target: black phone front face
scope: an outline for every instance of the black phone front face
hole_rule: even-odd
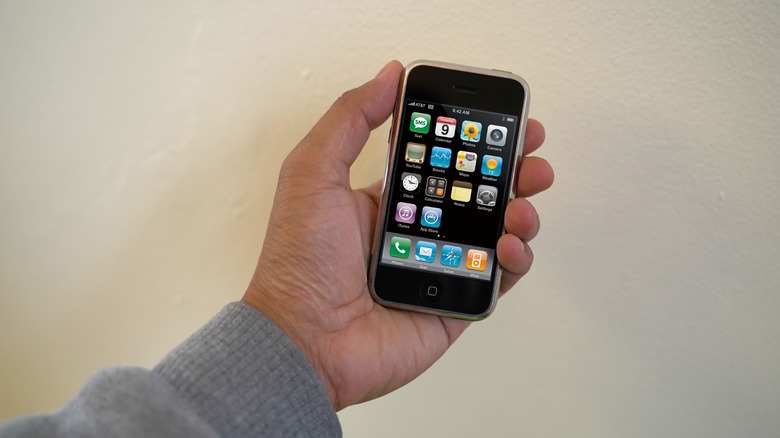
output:
[[[468,319],[480,319],[490,312],[495,302],[499,270],[496,254],[496,244],[503,231],[504,210],[512,192],[516,163],[525,125],[528,96],[526,84],[516,76],[497,76],[421,63],[408,69],[404,88],[396,105],[390,162],[383,199],[384,213],[375,245],[372,284],[374,296],[380,303],[406,308],[441,313]]]

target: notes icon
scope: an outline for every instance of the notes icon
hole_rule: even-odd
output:
[[[472,189],[472,184],[467,182],[459,181],[453,181],[452,186],[451,198],[456,201],[465,202],[469,202],[470,200]]]

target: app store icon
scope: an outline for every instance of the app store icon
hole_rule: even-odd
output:
[[[428,227],[435,228],[439,228],[441,222],[442,210],[438,208],[425,206],[423,209],[421,217],[421,225]]]

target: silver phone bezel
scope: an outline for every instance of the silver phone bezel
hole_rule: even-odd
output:
[[[408,79],[410,72],[415,68],[421,66],[430,66],[511,79],[520,83],[524,90],[524,98],[521,117],[516,138],[520,144],[516,149],[509,184],[509,202],[516,197],[515,186],[519,161],[522,157],[523,142],[524,142],[530,96],[529,88],[526,81],[518,75],[508,72],[426,60],[417,60],[406,65],[403,77],[399,84],[393,115],[392,123],[381,193],[369,264],[368,286],[372,298],[382,306],[474,321],[484,319],[492,313],[497,303],[503,269],[499,264],[493,281],[491,303],[487,310],[480,314],[468,314],[453,312],[447,312],[439,309],[389,301],[383,299],[378,296],[374,288],[375,277],[379,262],[379,256],[378,251],[385,221],[389,192],[387,184],[390,177],[393,173],[395,164],[393,160],[401,124],[400,115],[405,98]],[[503,229],[502,234],[507,232]]]

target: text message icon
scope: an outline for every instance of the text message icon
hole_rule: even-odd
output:
[[[410,131],[422,134],[426,134],[429,132],[430,120],[431,118],[429,114],[415,112],[411,114],[410,128],[409,126]]]

